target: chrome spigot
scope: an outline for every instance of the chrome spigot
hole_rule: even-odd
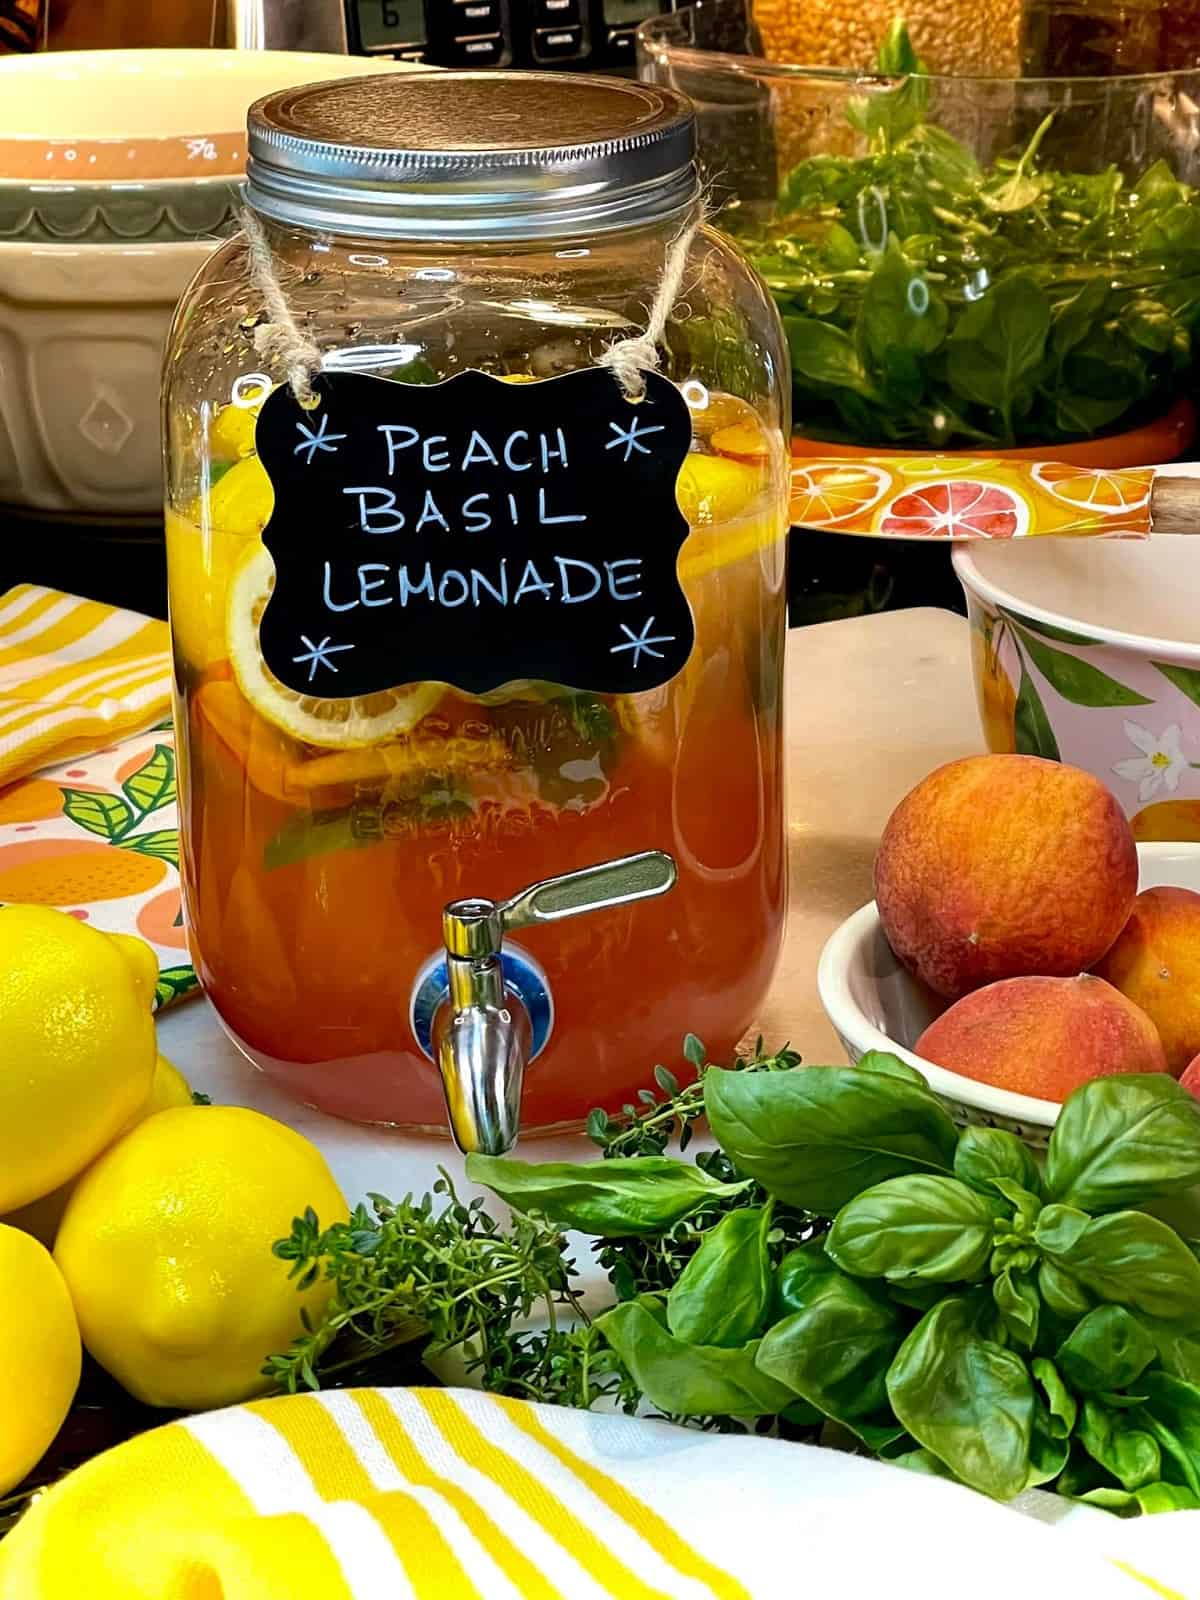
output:
[[[650,850],[535,883],[501,904],[485,899],[462,899],[445,906],[443,923],[449,991],[432,1018],[431,1049],[441,1073],[451,1131],[460,1151],[499,1155],[511,1149],[518,1137],[524,1072],[530,1057],[532,1033],[528,1009],[514,986],[506,984],[501,959],[504,936],[516,930],[661,895],[675,886],[677,871],[672,857]]]

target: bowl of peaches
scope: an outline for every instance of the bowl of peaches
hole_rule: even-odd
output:
[[[934,771],[900,802],[885,828],[875,860],[875,900],[847,919],[827,942],[818,969],[821,1003],[852,1062],[872,1051],[890,1051],[922,1074],[960,1120],[1006,1128],[1043,1145],[1066,1097],[1085,1080],[1118,1073],[1169,1073],[1200,1097],[1200,843],[1137,843],[1121,803],[1098,778],[1080,769],[1029,755],[995,754],[958,760]]]

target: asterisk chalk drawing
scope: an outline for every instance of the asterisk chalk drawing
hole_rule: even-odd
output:
[[[652,454],[650,448],[640,441],[644,437],[664,430],[663,425],[650,425],[643,428],[635,417],[626,430],[619,422],[609,420],[608,427],[617,436],[607,442],[605,449],[610,450],[625,445],[624,461],[629,462],[634,451],[648,455]]]
[[[336,453],[336,441],[343,440],[348,436],[344,433],[328,433],[329,415],[324,413],[315,431],[310,429],[302,422],[296,422],[297,430],[302,436],[301,442],[294,447],[294,454],[299,455],[307,451],[307,463],[311,464],[317,451]]]
[[[620,643],[611,647],[610,653],[631,652],[631,664],[636,668],[640,663],[642,653],[658,659],[663,659],[663,652],[652,646],[673,642],[675,636],[667,635],[653,636],[651,632],[656,619],[652,616],[645,624],[640,634],[636,634],[628,625],[621,623],[621,630],[627,637],[627,642]]]
[[[354,649],[352,644],[333,645],[328,635],[316,644],[307,636],[301,635],[301,642],[306,647],[305,652],[292,658],[295,664],[309,664],[309,682],[313,681],[318,666],[324,666],[336,674],[338,667],[329,658],[333,653]]]

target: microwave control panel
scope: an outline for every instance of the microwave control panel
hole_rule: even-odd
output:
[[[509,67],[587,72],[632,70],[636,60],[636,30],[641,21],[672,8],[669,0],[346,0],[348,41],[351,51],[421,62],[440,67]]]

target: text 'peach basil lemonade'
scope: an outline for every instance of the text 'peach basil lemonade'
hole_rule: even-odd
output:
[[[717,1056],[730,1054],[763,997],[777,955],[784,904],[781,725],[787,420],[778,325],[764,288],[721,236],[695,226],[691,112],[670,92],[622,82],[501,73],[366,80],[285,93],[252,109],[250,199],[296,334],[321,353],[317,401],[298,444],[261,458],[270,413],[292,408],[292,370],[244,238],[217,250],[180,305],[167,362],[168,552],[180,739],[186,922],[198,970],[222,1021],[248,1056],[300,1099],[357,1120],[444,1129],[443,1095],[417,998],[441,954],[441,910],[456,898],[502,899],[539,880],[648,849],[671,855],[679,880],[664,897],[519,932],[510,949],[544,984],[548,1038],[525,1076],[523,1127],[557,1127],[630,1099],[656,1061],[675,1063],[689,1029]],[[684,421],[680,454],[654,492],[624,493],[623,456],[638,466],[637,430],[582,497],[576,429],[525,422],[584,372],[633,417],[637,409],[599,358],[645,328],[671,247],[686,230],[691,247],[660,346],[661,372]],[[331,460],[371,432],[319,397],[364,393],[385,407],[390,390],[404,409],[372,479]],[[301,545],[313,560],[305,651],[273,655],[268,622]],[[657,562],[695,634],[674,663],[665,627],[635,603]],[[435,425],[466,373],[530,387],[487,386],[489,410]],[[337,697],[369,645],[382,674]],[[658,654],[659,679],[640,691],[628,662]],[[461,153],[506,172],[501,200]],[[588,546],[545,543],[546,522],[567,524]],[[311,486],[321,480],[345,500],[335,516]],[[552,678],[518,670],[530,660],[554,662]],[[355,117],[370,103],[369,137]],[[429,145],[412,155],[413,127]]]

